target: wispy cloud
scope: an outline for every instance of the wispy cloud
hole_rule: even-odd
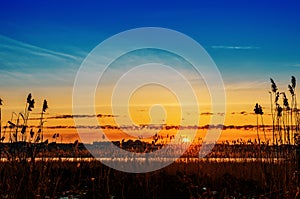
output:
[[[75,115],[66,114],[62,115],[59,115],[47,117],[44,119],[65,119],[82,118],[91,118],[95,117],[102,118],[117,117],[117,115],[105,114],[89,115]],[[41,118],[31,118],[28,120],[38,120]]]
[[[181,129],[181,130],[202,129],[206,129],[210,128],[215,129],[222,129],[224,130],[229,129],[246,130],[250,130],[255,129],[258,127],[255,125],[226,125],[219,124],[215,125],[193,126],[188,126],[166,125],[168,126],[162,125],[145,125],[137,126],[133,125],[125,126],[103,125],[104,126],[96,125],[98,126],[87,125],[67,126],[63,125],[53,126],[47,126],[43,128],[50,129],[73,129],[77,128],[82,129],[113,129],[111,130],[124,129],[133,131],[146,130],[162,130],[160,129],[168,130],[172,130],[170,131]],[[264,125],[265,130],[271,130],[273,126],[269,125]],[[38,128],[38,126],[30,126],[30,128]]]
[[[213,113],[209,112],[204,112],[200,113],[200,115],[213,115]]]
[[[237,114],[244,115],[248,115],[248,112],[244,111],[240,111],[242,112],[234,112],[230,113],[233,115]]]
[[[267,81],[244,81],[242,82],[237,82],[227,83],[226,86],[226,90],[245,90],[254,89],[263,88],[267,86],[265,85],[269,86],[268,85]]]
[[[300,67],[300,63],[297,63],[295,64],[290,65],[293,67]]]
[[[208,112],[203,112],[199,114],[202,115],[207,116],[212,115],[216,115],[223,116],[226,114],[224,113],[219,113],[221,112],[216,113]]]
[[[260,47],[254,46],[234,46],[218,45],[213,45],[215,46],[211,46],[211,48],[216,49],[225,49],[240,50],[251,50],[260,49]]]
[[[2,48],[6,48],[12,50],[25,50],[29,53],[39,56],[53,56],[70,59],[77,60],[80,58],[69,54],[51,50],[44,48],[40,47],[30,44],[7,37],[3,35],[0,35],[0,40],[2,41],[0,45]]]
[[[0,34],[0,81],[1,85],[11,86],[18,85],[18,86],[26,84],[37,85],[52,85],[57,84],[61,85],[70,84],[83,58],[83,57],[44,48],[30,44],[7,37]]]

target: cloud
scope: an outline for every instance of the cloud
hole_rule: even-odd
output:
[[[267,81],[244,81],[242,82],[238,82],[226,83],[225,88],[226,86],[226,90],[234,90],[232,91],[241,90],[247,90],[252,89],[265,88],[267,84],[268,87],[268,85]]]
[[[242,115],[246,115],[249,114],[245,111],[240,111],[242,112],[232,112],[231,114],[233,115],[238,114]]]
[[[251,50],[260,49],[260,47],[254,46],[233,46],[217,45],[213,45],[215,46],[211,46],[211,48],[216,49],[225,49],[240,50]]]
[[[205,116],[210,115],[216,115],[223,116],[226,114],[224,113],[220,113],[220,112],[213,114],[215,113],[209,112],[202,112],[204,113],[200,113],[200,115],[207,115]]]
[[[221,112],[217,113],[217,115],[222,116],[226,115],[224,114],[226,113],[219,113]]]
[[[39,47],[34,45],[33,45],[7,37],[0,34],[0,85],[10,86],[37,85],[70,85],[74,78],[77,70],[83,58],[83,57]]]
[[[201,129],[206,130],[209,128],[214,129],[233,130],[231,129],[240,130],[252,130],[257,128],[257,126],[255,125],[228,125],[218,124],[216,125],[203,125],[205,126],[189,125],[184,126],[178,125],[138,125],[140,126],[132,125],[121,126],[109,125],[105,125],[101,126],[99,125],[95,126],[89,125],[65,126],[64,125],[52,126],[46,126],[43,128],[48,129],[77,129],[75,128],[84,129],[91,129],[89,130],[100,129],[121,130],[128,130],[133,131],[146,130],[150,131],[153,130],[157,131],[158,130],[171,130],[171,131],[180,129],[183,130],[190,130]],[[263,126],[265,127],[261,126],[258,128],[263,128],[266,130],[272,130],[272,125],[265,125]],[[30,126],[30,128],[38,128],[38,126]]]
[[[136,111],[141,112],[145,112],[147,110],[145,109],[139,109]]]
[[[51,50],[44,48],[43,48],[30,44],[7,37],[3,35],[0,35],[0,39],[1,43],[0,47],[2,48],[6,48],[12,50],[25,50],[29,53],[39,56],[50,56],[59,57],[63,58],[68,59],[78,60],[79,58],[75,56],[69,54]]]
[[[209,112],[202,112],[204,113],[200,113],[200,115],[213,115],[213,113]]]
[[[295,64],[290,65],[293,67],[300,67],[300,63],[297,63]]]
[[[48,117],[44,118],[47,119],[66,119],[81,118],[91,118],[96,117],[101,118],[116,117],[117,117],[116,115],[106,114],[89,115],[77,115],[63,114],[65,115],[60,115]],[[38,120],[41,118],[31,118],[28,120]]]

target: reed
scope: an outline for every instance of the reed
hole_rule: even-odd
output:
[[[2,130],[2,108],[1,110],[3,103],[3,101],[0,97],[0,143],[3,142],[3,141],[5,137],[3,139]]]
[[[273,145],[284,144],[295,144],[299,138],[299,111],[297,107],[296,90],[296,79],[293,75],[291,78],[291,84],[288,85],[288,90],[291,96],[291,103],[289,103],[289,100],[285,92],[279,92],[276,84],[274,80],[270,77],[271,84],[271,88],[272,92],[269,92],[270,94],[271,113],[272,117]],[[282,105],[280,102],[280,97],[282,100]],[[274,102],[273,100],[274,97]]]
[[[257,133],[258,143],[260,144],[259,128],[259,118],[258,120],[259,116],[258,116],[259,114],[262,118],[263,113],[264,114],[262,109],[261,104],[260,106],[257,102],[254,109],[255,115],[256,113],[257,123]],[[266,136],[264,131],[264,137],[266,141]],[[262,124],[263,126],[263,123]]]
[[[270,94],[270,103],[271,107],[272,123],[273,127],[272,129],[273,145],[276,144],[277,144],[277,138],[275,130],[275,120],[276,110],[274,108],[274,103],[276,108],[276,104],[278,101],[278,88],[275,82],[272,78],[270,78],[271,84],[271,92],[269,92]],[[273,95],[275,100],[273,103]]]
[[[35,101],[35,100],[31,98],[33,97],[32,96],[30,92],[27,97],[24,111],[24,117],[22,113],[20,113],[23,117],[24,122],[22,126],[21,132],[22,136],[22,141],[25,142],[27,141],[27,136],[26,131],[28,126],[27,125],[30,113],[34,107]]]

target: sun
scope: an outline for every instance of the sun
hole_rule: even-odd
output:
[[[191,141],[186,137],[182,139],[182,142],[185,143],[189,143]]]

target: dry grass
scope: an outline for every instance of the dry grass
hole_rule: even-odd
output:
[[[2,198],[56,198],[64,196],[83,198],[108,198],[111,196],[116,196],[116,198],[135,198],[137,195],[140,198],[204,198],[208,197],[219,198],[231,197],[240,198],[245,197],[247,198],[260,196],[270,198],[294,198],[297,191],[297,180],[294,175],[295,169],[295,164],[288,162],[275,163],[267,162],[263,163],[259,162],[205,162],[174,163],[163,169],[154,172],[142,174],[131,174],[125,173],[111,169],[103,165],[99,162],[72,162],[60,161],[56,162],[52,161],[48,162],[38,161],[40,162],[2,162],[0,165],[0,193]]]

